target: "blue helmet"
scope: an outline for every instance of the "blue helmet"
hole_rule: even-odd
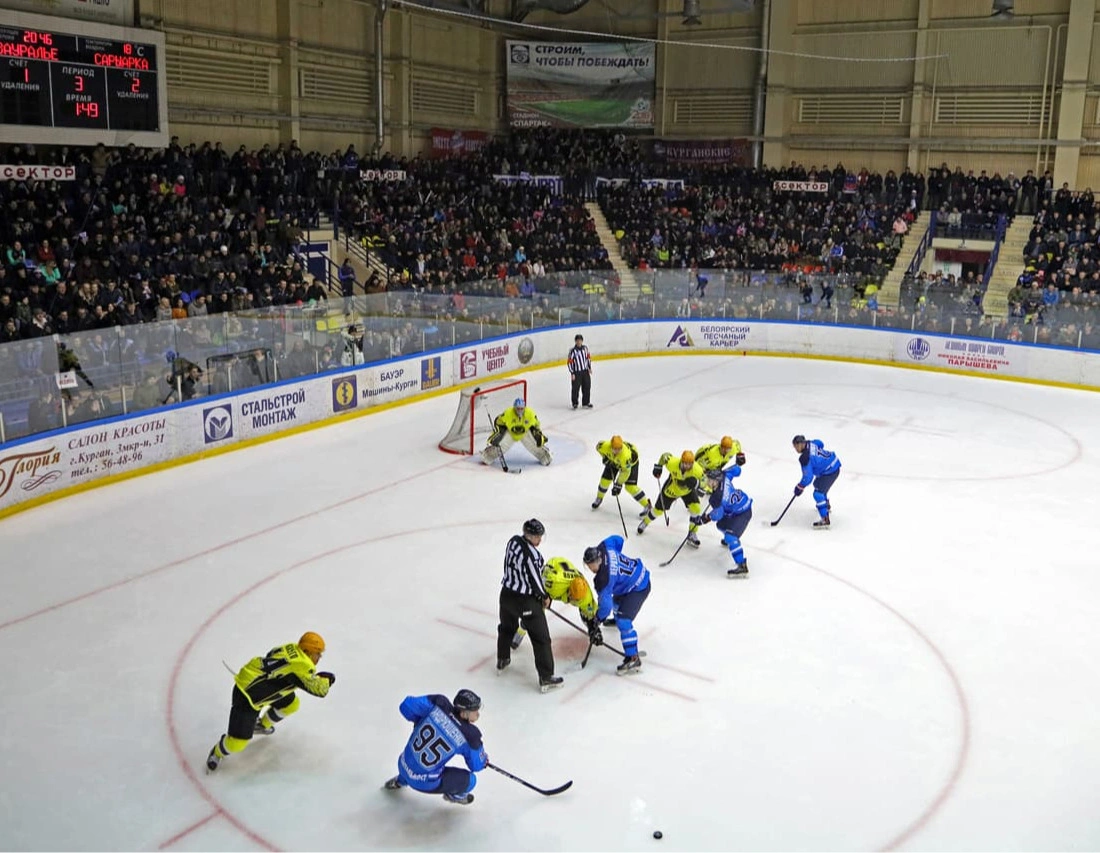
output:
[[[516,398],[513,403],[513,407],[516,409],[521,409],[525,408],[526,404],[524,398]]]

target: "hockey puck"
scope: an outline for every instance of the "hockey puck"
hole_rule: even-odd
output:
[[[664,834],[659,830],[657,830],[653,832],[653,838],[658,839],[658,840],[662,838]]]

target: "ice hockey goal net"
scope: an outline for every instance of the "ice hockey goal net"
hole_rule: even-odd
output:
[[[525,379],[462,389],[454,420],[448,432],[439,443],[439,448],[447,452],[462,454],[472,454],[486,440],[493,430],[493,421],[502,411],[511,406],[518,397],[527,402],[527,383]]]

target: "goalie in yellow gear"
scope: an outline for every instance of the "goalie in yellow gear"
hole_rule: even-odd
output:
[[[494,428],[481,455],[483,464],[491,464],[503,458],[506,451],[514,443],[519,442],[544,466],[551,465],[552,458],[548,445],[548,439],[541,430],[539,419],[533,409],[527,407],[523,398],[516,398],[512,407],[504,410],[493,422]]]
[[[644,515],[652,504],[638,484],[640,457],[636,447],[618,435],[614,435],[609,440],[597,442],[596,449],[604,463],[596,497],[592,504],[592,509],[598,509],[610,486],[612,495],[617,497],[624,488],[641,505]]]
[[[567,558],[553,557],[546,561],[542,573],[543,584],[548,598],[578,607],[582,619],[588,627],[591,636],[594,629],[599,630],[594,620],[597,610],[597,602],[588,581],[583,575]],[[527,632],[521,628],[515,634],[511,644],[513,649],[518,648]]]
[[[642,520],[637,529],[638,534],[643,534],[647,526],[659,516],[668,511],[676,500],[681,500],[687,508],[691,517],[701,516],[700,491],[706,473],[696,461],[694,452],[685,449],[678,459],[668,452],[664,453],[653,467],[652,472],[653,476],[659,479],[663,468],[670,474],[662,485],[660,494]],[[698,528],[698,524],[690,523],[686,542],[697,548],[701,545],[695,532]]]
[[[727,435],[722,437],[720,442],[704,445],[695,452],[695,460],[704,472],[726,470],[732,463],[741,466],[746,465],[746,459],[739,441]],[[708,480],[705,476],[700,485],[700,489],[707,494],[711,491]]]

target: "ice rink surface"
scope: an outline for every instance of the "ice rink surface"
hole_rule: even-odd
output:
[[[791,359],[707,356],[596,362],[593,411],[570,409],[565,368],[529,372],[529,399],[551,440],[556,464],[541,469],[517,446],[509,456],[525,473],[515,477],[436,449],[456,409],[456,392],[74,496],[4,520],[0,634],[12,671],[1,697],[0,849],[781,850],[793,849],[1092,850],[1100,849],[1100,576],[1096,545],[1100,394],[872,366]],[[579,561],[584,547],[622,530],[614,500],[590,510],[601,468],[593,444],[617,432],[640,447],[643,487],[655,492],[649,469],[663,450],[678,454],[731,433],[749,456],[740,485],[755,499],[755,519],[743,538],[752,578],[727,581],[731,560],[712,525],[663,569],[687,529],[682,505],[638,537],[636,504],[623,493],[628,555],[641,557],[653,573],[653,592],[635,623],[648,657],[639,676],[615,677],[616,656],[600,648],[580,672],[586,639],[551,616],[561,690],[539,694],[528,642],[501,678],[493,670],[496,606],[504,544],[531,515],[546,523],[542,554]],[[456,691],[466,686],[482,694],[485,746],[493,762],[546,788],[574,779],[570,792],[546,799],[491,771],[482,773],[470,808],[411,792],[382,792],[411,728],[396,710],[405,694]],[[324,701],[303,694],[300,713],[207,776],[202,761],[227,724],[232,668],[307,630],[323,634],[338,682]],[[790,440],[796,432],[825,440],[844,468],[832,492],[833,528],[819,533],[809,492],[772,528],[800,474]]]

